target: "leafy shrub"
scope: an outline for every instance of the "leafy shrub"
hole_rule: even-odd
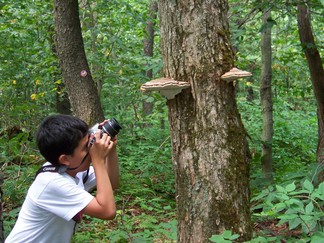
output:
[[[228,230],[225,230],[222,234],[218,235],[214,235],[210,238],[208,239],[212,242],[223,243],[230,243],[239,238],[239,235],[237,234],[233,234],[232,231]]]
[[[304,237],[314,236],[314,238],[318,237],[319,232],[323,232],[323,220],[324,214],[323,210],[324,204],[324,182],[315,187],[312,182],[307,179],[300,183],[293,182],[284,186],[280,185],[270,186],[252,199],[253,206],[252,209],[255,213],[254,216],[261,220],[277,219],[278,225],[287,224],[289,230],[299,229]]]

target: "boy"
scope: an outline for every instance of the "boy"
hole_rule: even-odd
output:
[[[83,214],[102,219],[114,219],[116,212],[113,189],[118,187],[119,181],[118,158],[116,148],[117,140],[112,138],[106,133],[88,134],[88,125],[80,119],[66,115],[54,115],[46,118],[39,126],[36,138],[38,148],[47,161],[43,171],[37,175],[27,194],[26,198],[20,211],[18,219],[13,229],[5,241],[7,243],[31,242],[35,243],[48,242],[65,243],[70,242],[76,223],[80,222]],[[89,192],[96,186],[97,190],[95,198]],[[57,169],[53,173],[53,168]]]

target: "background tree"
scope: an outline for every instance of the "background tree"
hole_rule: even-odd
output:
[[[261,137],[262,147],[261,162],[264,175],[267,180],[272,181],[273,177],[272,154],[273,132],[273,112],[272,89],[271,81],[272,79],[272,63],[271,30],[274,22],[271,18],[271,7],[266,7],[263,11],[263,24],[261,32],[261,73],[260,91],[262,115],[263,120],[262,139]]]
[[[248,164],[248,150],[245,131],[236,106],[234,85],[221,80],[220,76],[233,67],[234,58],[231,46],[227,19],[228,1],[202,1],[198,4],[194,1],[172,1],[160,0],[159,7],[162,52],[164,76],[176,80],[190,82],[191,90],[186,90],[168,102],[172,149],[172,159],[175,171],[178,230],[178,242],[206,242],[213,234],[220,233],[227,229],[242,235],[241,240],[248,240],[251,236],[250,211],[249,207]]]
[[[310,76],[312,81],[313,88],[317,104],[318,128],[318,135],[317,156],[317,160],[321,166],[320,170],[321,172],[320,181],[324,181],[324,174],[323,170],[324,164],[324,74],[323,63],[314,38],[311,23],[310,11],[307,5],[307,1],[299,1],[298,8],[298,21],[299,35],[302,47],[305,54],[310,72]]]
[[[3,174],[0,170],[0,242],[4,242],[4,231],[3,222],[3,218],[2,213],[3,215],[2,202],[3,194],[2,190],[3,180]]]
[[[93,124],[104,119],[103,111],[100,104],[99,96],[90,72],[85,53],[81,30],[79,15],[79,8],[77,0],[70,0],[66,1],[54,1],[54,10],[57,51],[62,71],[63,80],[65,84],[71,105],[74,114],[84,120],[89,124]]]
[[[145,33],[143,43],[143,50],[144,56],[148,57],[148,59],[152,58],[154,54],[154,43],[155,31],[157,19],[157,14],[158,8],[157,10],[158,5],[156,0],[151,0],[150,4],[149,5],[149,14],[148,19],[146,22]],[[152,114],[153,110],[153,102],[150,102],[146,100],[143,100],[143,114],[146,115]],[[150,68],[150,65],[148,61],[148,67],[146,71],[146,76],[148,80],[154,79],[153,78],[153,70],[154,69]]]
[[[309,72],[305,60],[301,54],[301,49],[299,43],[295,9],[290,6],[283,5],[281,1],[272,1],[272,23],[275,23],[272,33],[273,37],[272,42],[272,85],[274,114],[278,114],[273,121],[274,130],[279,133],[283,134],[288,132],[294,137],[293,141],[299,140],[301,136],[297,130],[293,132],[288,121],[284,117],[286,107],[297,114],[301,106],[298,99],[307,100],[313,103],[312,90],[312,84],[309,79]],[[252,70],[247,66],[254,63],[253,77],[245,82],[240,82],[244,89],[253,88],[255,97],[260,97],[260,81],[256,78],[261,76],[261,56],[256,54],[253,48],[260,45],[262,25],[260,9],[264,9],[264,3],[261,1],[247,1],[247,6],[236,5],[236,1],[231,1],[231,23],[241,23],[239,28],[232,24],[232,41],[238,49],[236,64],[246,70]],[[298,171],[304,164],[304,159],[296,159],[293,151],[292,147],[298,147],[299,152],[303,150],[300,145],[287,140],[282,137],[275,134],[273,140],[273,169],[276,174],[275,180],[277,180],[282,171],[283,162]],[[323,11],[322,5],[318,2],[310,1],[307,5],[313,9],[314,30],[315,38],[321,47],[322,36],[320,15]],[[252,140],[250,144],[254,160],[261,161],[262,151],[258,146],[262,147],[262,140]],[[242,102],[239,102],[244,121],[250,120],[249,112],[247,109],[262,105],[255,101],[248,107],[241,107]],[[260,133],[260,127],[246,127],[249,133],[253,138],[255,132]],[[279,152],[284,150],[287,156],[283,159]],[[257,179],[256,187],[266,181]],[[240,101],[243,92],[238,93]],[[289,102],[285,103],[287,97]],[[292,161],[289,158],[295,157]],[[262,114],[262,110],[258,111]]]

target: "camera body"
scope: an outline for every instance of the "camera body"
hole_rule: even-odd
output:
[[[95,125],[89,129],[89,134],[96,133],[100,128],[101,130],[101,135],[102,137],[103,133],[107,133],[109,136],[113,138],[114,137],[118,134],[120,129],[122,129],[122,128],[118,122],[115,118],[111,118],[103,125],[102,126],[98,124]]]

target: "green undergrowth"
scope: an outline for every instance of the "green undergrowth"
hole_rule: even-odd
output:
[[[252,158],[251,165],[252,217],[254,226],[254,238],[249,242],[278,242],[284,240],[288,242],[317,242],[318,238],[323,236],[323,213],[324,189],[323,184],[316,183],[315,174],[321,170],[315,162],[315,150],[317,141],[316,114],[311,103],[301,109],[292,109],[289,103],[278,100],[274,112],[275,121],[274,128],[275,132],[274,141],[274,181],[270,186],[262,178],[260,163],[260,144],[261,123],[259,102],[249,103],[240,100],[239,106],[245,128],[249,134],[249,141]],[[161,121],[154,119],[149,127],[144,122],[131,128],[127,124],[123,124],[124,128],[119,136],[119,152],[121,187],[115,191],[115,196],[117,208],[117,217],[109,222],[85,216],[73,238],[73,243],[84,242],[176,242],[177,236],[177,230],[175,196],[175,183],[171,160],[171,149],[168,126],[161,128]],[[0,137],[1,157],[1,169],[4,174],[3,196],[5,236],[9,233],[14,224],[27,190],[33,180],[35,172],[44,161],[39,155],[31,138],[28,133],[9,139],[4,136]],[[224,234],[212,236],[211,241],[218,242],[235,242],[237,235],[227,230]]]

